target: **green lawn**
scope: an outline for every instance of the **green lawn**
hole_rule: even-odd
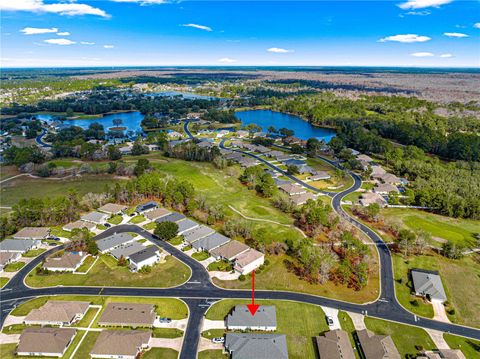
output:
[[[480,327],[480,318],[478,314],[478,308],[480,305],[480,267],[474,257],[467,256],[459,260],[452,260],[430,252],[428,255],[412,256],[406,262],[402,256],[397,254],[393,256],[393,260],[395,279],[403,278],[403,284],[395,283],[397,296],[401,304],[410,310],[420,315],[433,316],[433,312],[430,305],[421,305],[418,307],[413,307],[409,302],[413,297],[409,294],[410,290],[406,285],[406,274],[408,269],[415,268],[419,268],[438,271],[441,277],[448,300],[455,310],[456,314],[449,319],[459,324]]]
[[[466,357],[468,359],[474,359],[480,357],[480,341],[478,341],[445,333],[444,337],[445,340],[452,349],[460,349]]]
[[[178,236],[168,241],[168,243],[174,246],[175,246],[179,245],[183,243],[183,238],[180,236]]]
[[[290,359],[299,358],[297,359],[316,358],[316,349],[314,346],[312,338],[317,335],[328,330],[328,327],[324,319],[325,315],[323,311],[320,307],[308,304],[285,301],[258,301],[259,304],[272,305],[276,305],[277,319],[277,329],[276,333],[286,334]],[[223,320],[235,304],[246,304],[251,303],[247,300],[223,300],[216,303],[210,308],[206,314],[206,319],[219,320]]]
[[[210,256],[211,255],[207,252],[203,251],[199,252],[195,252],[192,254],[192,258],[196,259],[198,261],[202,261],[208,259]]]
[[[110,224],[117,225],[121,223],[123,219],[124,218],[120,215],[116,215],[112,216],[112,217],[108,219],[108,221]]]
[[[20,334],[27,326],[28,325],[22,324],[14,324],[9,326],[3,327],[2,332],[2,333],[9,334]],[[38,326],[29,326],[27,327],[40,327]]]
[[[165,359],[177,359],[179,354],[178,352],[172,349],[164,348],[153,348],[149,350],[148,351],[140,357],[143,359],[160,359],[158,358]]]
[[[101,309],[97,308],[89,308],[87,312],[81,320],[74,325],[72,326],[77,327],[88,327],[98,311]]]
[[[26,263],[24,262],[13,262],[15,263],[11,263],[5,266],[4,269],[5,272],[15,272],[19,270],[24,267]]]
[[[408,355],[413,355],[414,358],[419,352],[420,347],[426,350],[430,350],[435,348],[435,345],[427,332],[420,328],[410,326],[387,321],[366,317],[365,320],[366,327],[377,334],[382,335],[390,335],[403,359]]]
[[[198,353],[198,359],[227,359],[229,358],[228,354],[223,354],[222,350],[207,350],[199,352]]]
[[[175,328],[154,328],[152,334],[153,337],[162,338],[177,338],[182,336],[183,335],[183,331]]]
[[[96,258],[92,256],[88,255],[90,256],[87,256],[82,264],[76,271],[77,273],[80,272],[80,273],[85,272],[88,270],[95,261]]]
[[[136,224],[138,224],[143,222],[147,219],[142,215],[138,215],[133,217],[129,220],[129,223]]]
[[[345,312],[341,311],[339,311],[338,316],[340,323],[342,329],[348,333],[351,344],[354,349],[354,352],[357,359],[360,359],[360,354],[359,356],[358,348],[356,348],[355,340],[353,335],[356,331],[352,320],[349,315]]]
[[[75,358],[84,359],[90,359],[90,352],[95,344],[96,341],[100,334],[100,332],[95,332],[92,331],[88,332],[80,346],[77,351],[75,355]]]
[[[207,268],[210,271],[220,271],[229,272],[233,270],[233,266],[230,262],[220,260],[222,261],[218,261],[210,263]]]
[[[4,277],[0,277],[0,288],[2,288],[9,282],[9,278]]]
[[[59,295],[57,296],[47,296],[35,298],[21,304],[13,310],[11,314],[15,316],[25,316],[33,309],[37,309],[44,305],[48,300],[87,301],[95,305],[100,305],[104,306],[111,302],[128,302],[154,304],[156,307],[156,313],[161,317],[168,317],[176,320],[188,318],[188,309],[182,301],[174,298],[139,297],[113,297],[105,296]],[[98,319],[101,314],[99,314]]]
[[[222,329],[209,329],[211,330],[204,331],[201,333],[202,337],[209,338],[207,339],[212,339],[216,337],[222,337],[224,336],[226,331]]]
[[[103,231],[107,229],[107,227],[105,225],[101,224],[97,224],[96,227],[98,230],[102,230]]]
[[[58,227],[51,227],[50,230],[52,236],[61,237],[65,238],[70,239],[72,235],[71,232],[66,231],[61,228],[61,226],[56,226]]]
[[[24,257],[35,257],[41,254],[47,250],[45,249],[33,249],[28,251],[25,253],[21,255]]]
[[[149,223],[143,226],[144,229],[149,230],[154,230],[156,227],[157,223],[156,222],[152,222],[150,223]]]
[[[165,262],[154,265],[150,273],[133,273],[129,271],[127,267],[119,267],[116,260],[112,257],[108,255],[101,255],[91,270],[85,275],[81,275],[70,273],[53,273],[46,275],[38,275],[34,269],[26,278],[26,282],[29,286],[36,287],[46,287],[59,285],[72,286],[106,286],[147,287],[169,287],[179,285],[187,280],[190,275],[190,269],[185,265],[172,256],[168,256]],[[108,277],[108,283],[105,281]]]

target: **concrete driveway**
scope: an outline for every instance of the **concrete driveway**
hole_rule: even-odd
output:
[[[447,323],[451,323],[446,313],[445,306],[440,302],[436,301],[432,301],[431,303],[434,311],[434,318],[432,319],[439,321]]]
[[[329,328],[331,330],[341,329],[340,320],[339,322],[338,314],[339,310],[337,309],[321,306],[322,310],[324,311],[326,316],[328,316],[332,317],[333,321],[333,325],[330,325]],[[322,318],[319,320],[323,320],[326,321],[326,318]]]

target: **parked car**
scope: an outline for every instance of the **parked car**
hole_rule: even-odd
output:
[[[159,318],[159,323],[165,323],[163,324],[167,323],[171,323],[172,319],[171,321],[171,318]]]
[[[55,236],[51,236],[46,239],[58,241],[61,239],[59,237]]]
[[[333,317],[329,316],[326,316],[326,319],[328,326],[333,326],[334,324],[334,322]]]
[[[212,342],[215,343],[223,343],[225,342],[225,338],[223,337],[216,337],[212,339]]]
[[[110,226],[112,225],[108,223],[104,223],[104,226],[108,228],[112,227]]]

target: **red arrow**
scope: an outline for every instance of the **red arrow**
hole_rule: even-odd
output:
[[[255,271],[253,271],[251,277],[252,275],[252,304],[248,304],[247,306],[253,317],[260,306],[254,302],[255,296],[254,298],[255,282]]]

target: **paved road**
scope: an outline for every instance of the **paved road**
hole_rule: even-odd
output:
[[[45,143],[42,139],[45,134],[46,136],[47,130],[43,128],[42,129],[42,133],[38,135],[35,139],[36,142],[42,147],[47,148],[51,148],[52,146],[52,145]]]

